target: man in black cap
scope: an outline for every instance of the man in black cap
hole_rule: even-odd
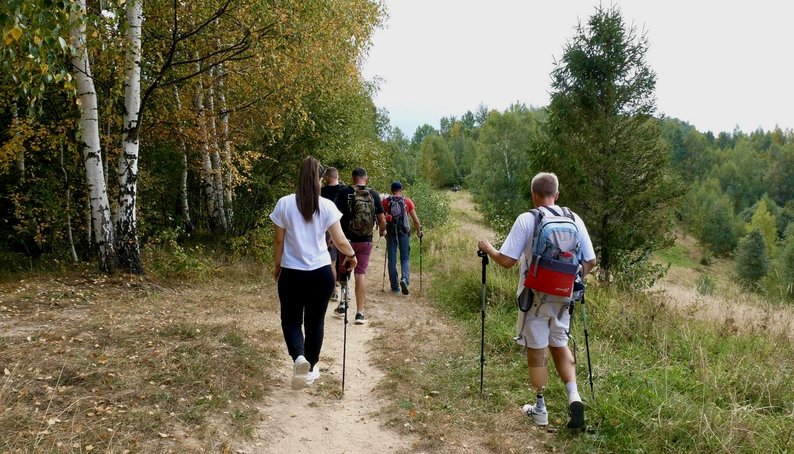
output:
[[[383,200],[383,205],[387,223],[387,234],[388,268],[391,290],[395,293],[402,291],[404,295],[409,295],[410,269],[410,235],[411,231],[409,217],[413,220],[414,230],[418,238],[422,238],[422,231],[421,224],[417,215],[415,205],[411,199],[402,195],[403,186],[398,180],[391,184],[391,196]],[[399,282],[396,266],[396,257],[398,248],[400,253],[400,263],[401,267]]]

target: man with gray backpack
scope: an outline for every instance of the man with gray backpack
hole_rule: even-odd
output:
[[[419,219],[416,213],[416,207],[412,200],[402,194],[403,186],[398,180],[391,184],[391,196],[383,200],[383,206],[387,223],[387,246],[389,279],[392,292],[397,293],[401,291],[404,295],[409,295],[410,269],[410,240],[411,228],[409,218],[413,221],[414,229],[418,238],[422,238],[423,233]],[[399,248],[400,258],[400,273],[399,284],[396,264],[397,252]]]
[[[557,206],[559,182],[554,173],[539,173],[531,181],[531,191],[534,209],[518,216],[500,250],[496,250],[488,241],[480,240],[477,246],[495,262],[506,269],[521,261],[521,272],[517,294],[519,306],[516,341],[525,349],[531,384],[536,395],[535,404],[525,404],[521,410],[539,426],[548,425],[548,413],[543,393],[548,382],[546,347],[550,351],[555,367],[566,388],[568,396],[568,429],[584,429],[584,407],[577,388],[574,359],[567,345],[570,322],[569,307],[577,297],[573,284],[590,272],[596,263],[594,248],[583,221],[567,208]]]

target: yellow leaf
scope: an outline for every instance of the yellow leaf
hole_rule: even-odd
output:
[[[45,63],[41,63],[40,68],[41,74],[46,74],[48,71],[48,65]]]
[[[17,26],[15,26],[9,33],[14,40],[16,41],[20,39],[22,37],[23,33],[22,29]]]

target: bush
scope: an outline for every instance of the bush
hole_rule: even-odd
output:
[[[201,275],[209,268],[210,261],[206,256],[203,245],[197,245],[185,248],[179,241],[186,237],[181,227],[165,229],[150,237],[144,248],[144,253],[148,254],[151,261],[151,269],[157,274],[166,278],[174,278]]]
[[[767,254],[767,247],[762,233],[757,229],[753,229],[746,237],[741,240],[737,249],[736,258],[736,268],[739,278],[749,284],[755,284],[766,275],[769,269],[769,260]]]
[[[405,190],[406,194],[415,203],[417,212],[423,228],[436,228],[446,223],[449,219],[450,205],[450,201],[448,197],[445,193],[434,188],[427,181],[418,181]]]
[[[698,278],[697,283],[697,290],[699,294],[704,295],[713,295],[715,291],[716,287],[716,282],[714,278],[710,275],[705,273],[701,273]]]

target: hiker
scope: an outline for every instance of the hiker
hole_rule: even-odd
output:
[[[531,384],[536,394],[535,404],[523,405],[522,412],[533,419],[538,426],[548,425],[548,415],[543,394],[548,381],[547,362],[545,352],[548,347],[558,374],[565,385],[568,396],[568,428],[579,429],[584,428],[584,408],[577,387],[573,357],[567,345],[570,316],[568,309],[572,301],[567,300],[526,289],[534,299],[530,308],[525,312],[519,310],[517,324],[519,331],[517,342],[525,348]],[[505,268],[510,268],[521,259],[521,276],[517,295],[521,295],[524,288],[524,279],[529,267],[527,257],[533,257],[533,238],[538,220],[532,211],[518,216],[500,250],[496,250],[488,241],[480,240],[477,245],[495,262]],[[564,211],[557,204],[559,183],[556,175],[552,173],[538,173],[531,181],[531,192],[533,204],[545,216],[553,212],[559,213]],[[579,217],[566,209],[571,215],[578,231],[580,275],[582,280],[596,264],[596,256],[585,225]]]
[[[338,194],[336,204],[343,215],[341,221],[342,228],[354,251],[358,261],[354,270],[355,280],[356,313],[354,323],[361,326],[367,322],[364,313],[366,305],[366,272],[369,262],[372,249],[373,230],[377,222],[381,238],[386,234],[386,222],[382,204],[378,192],[367,186],[368,176],[364,168],[359,167],[353,170],[352,175],[353,184],[342,189]],[[344,302],[341,302],[334,312],[338,316],[343,316],[345,312]]]
[[[316,159],[310,156],[303,160],[296,192],[279,199],[270,216],[275,225],[274,244],[274,277],[277,283],[280,306],[281,326],[289,354],[294,361],[292,383],[292,389],[299,389],[314,382],[319,376],[318,362],[324,335],[324,320],[330,295],[334,288],[334,280],[331,261],[324,235],[327,230],[340,253],[344,254],[347,270],[356,267],[357,261],[353,248],[345,237],[340,222],[342,215],[332,202],[320,196],[320,166]]]
[[[338,180],[338,170],[333,167],[328,167],[323,174],[323,179],[325,184],[321,189],[320,196],[330,200],[335,204],[339,192],[343,187]],[[330,299],[330,301],[334,302],[338,301],[339,294],[336,288],[337,276],[337,270],[335,264],[337,263],[338,251],[331,240],[330,236],[326,231],[326,240],[332,264],[332,270],[334,277],[335,287]]]
[[[413,201],[402,194],[403,186],[398,180],[391,184],[391,196],[383,200],[383,206],[386,214],[387,228],[388,273],[392,292],[397,293],[401,291],[404,295],[409,295],[410,269],[410,226],[408,216],[412,219],[417,238],[422,238],[422,228]],[[398,248],[400,255],[400,276],[399,283],[396,265],[396,256]]]

